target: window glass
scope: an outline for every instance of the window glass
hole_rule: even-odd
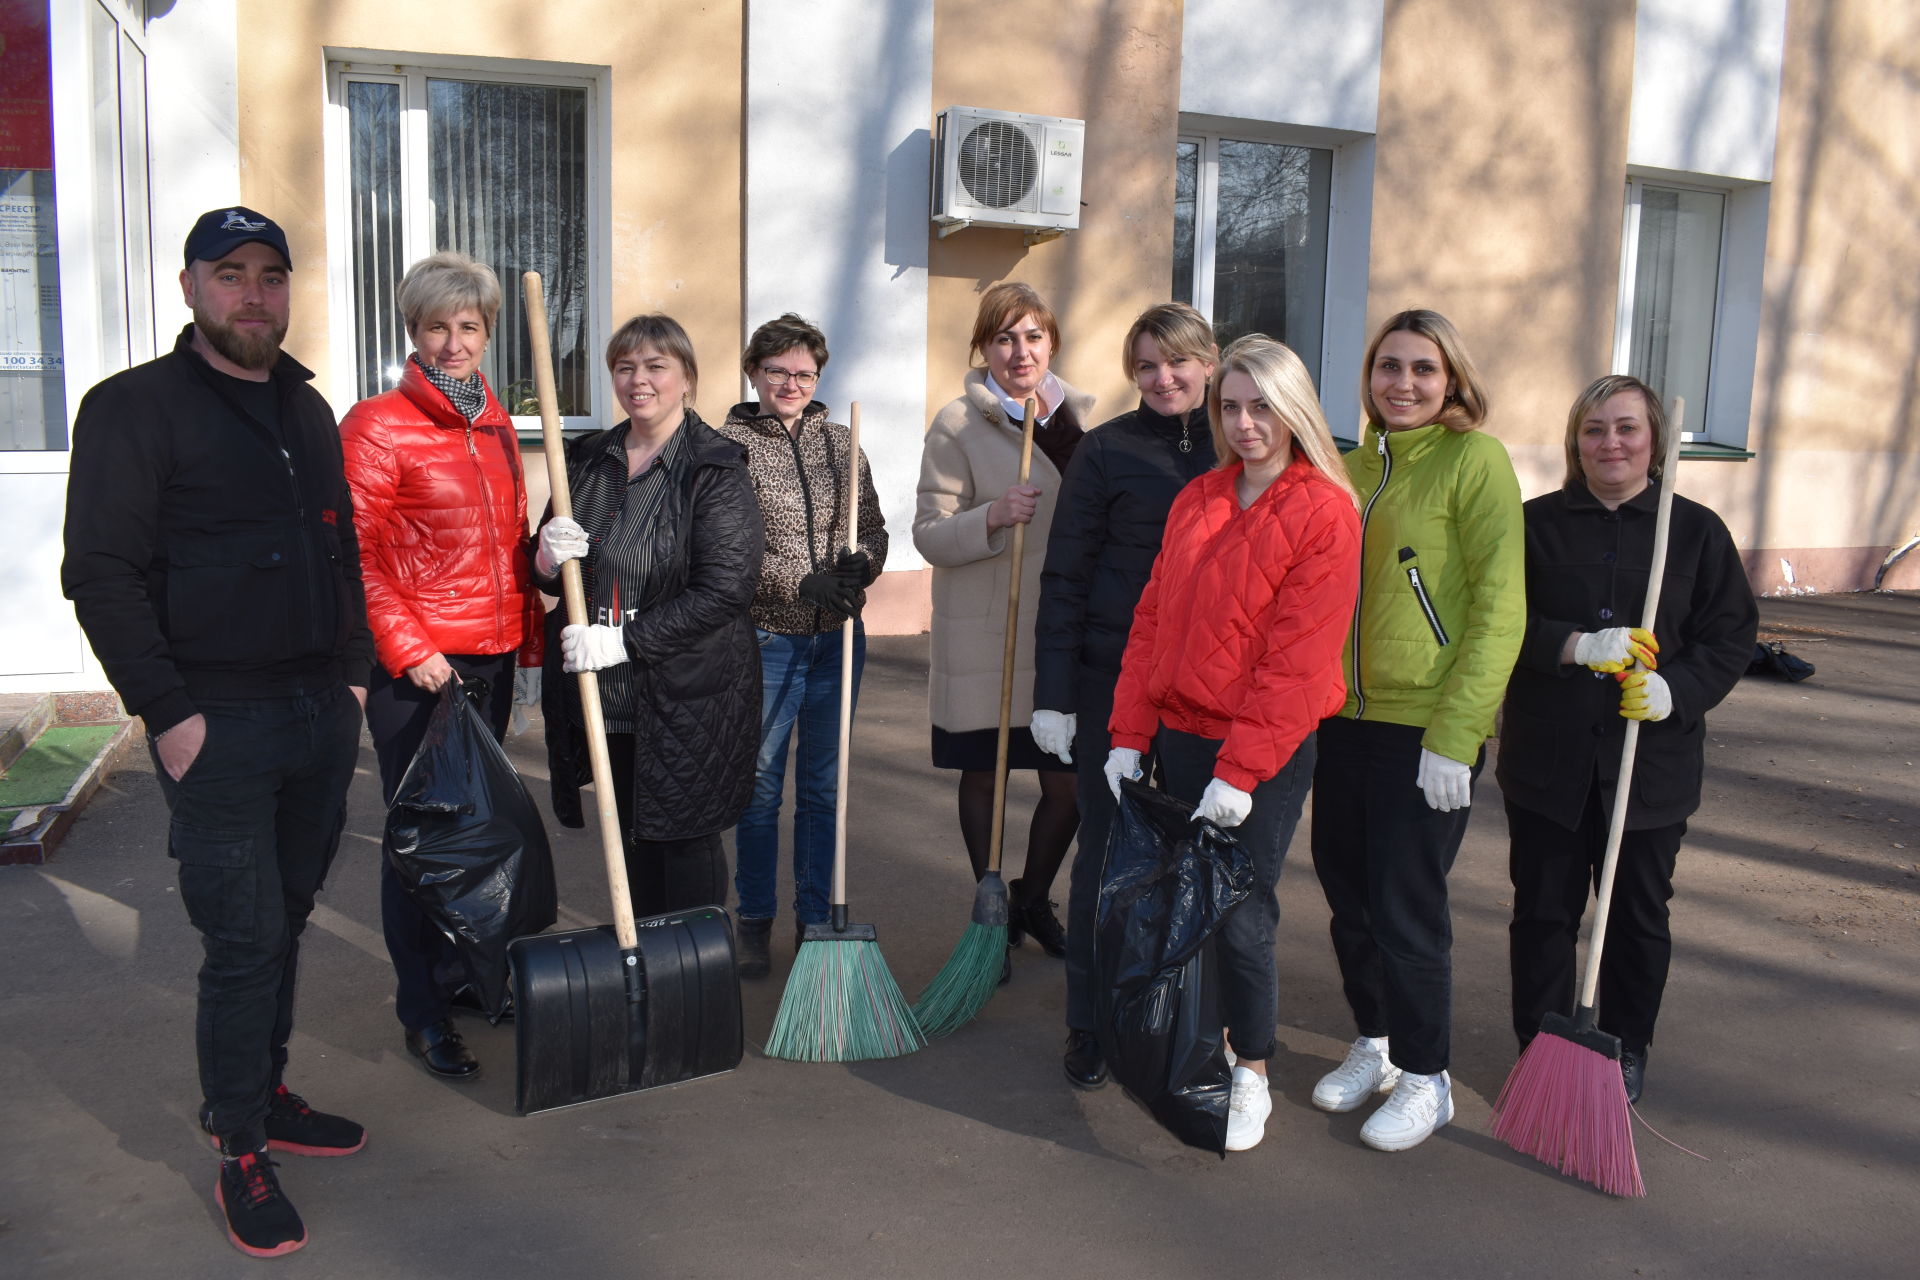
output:
[[[61,304],[55,210],[55,176],[50,168],[0,168],[0,451],[61,450],[67,448]]]
[[[505,408],[517,415],[535,414],[530,346],[520,300],[520,277],[527,269],[541,272],[554,348],[560,414],[590,416],[595,375],[589,270],[587,93],[586,89],[499,81],[428,78],[415,71],[391,77],[346,79],[357,387],[362,398],[396,386],[411,348],[394,296],[409,264],[443,248],[467,253],[492,267],[503,286],[503,303],[482,369]],[[413,141],[424,145],[424,157],[408,149]]]
[[[1200,146],[1197,142],[1182,141],[1177,144],[1174,216],[1173,279],[1172,300],[1193,305],[1194,263],[1200,152]]]
[[[1686,398],[1688,437],[1703,435],[1701,428],[1707,421],[1707,400],[1717,300],[1725,196],[1720,193],[1638,184],[1639,216],[1633,286],[1629,372],[1647,382],[1670,406],[1676,396]]]

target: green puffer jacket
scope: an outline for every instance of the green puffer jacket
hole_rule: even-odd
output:
[[[1439,755],[1470,764],[1489,735],[1525,629],[1524,527],[1519,489],[1510,458],[1499,440],[1481,431],[1456,432],[1440,424],[1397,432],[1382,432],[1372,426],[1345,462],[1363,503],[1361,589],[1343,658],[1349,689],[1341,716],[1425,727],[1421,745]]]

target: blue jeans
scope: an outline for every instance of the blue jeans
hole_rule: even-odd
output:
[[[758,630],[763,679],[762,735],[753,794],[736,827],[736,891],[741,919],[772,919],[777,913],[778,824],[789,744],[798,728],[793,829],[794,909],[800,923],[818,923],[828,920],[835,836],[842,633],[841,629],[815,635],[787,635]],[[856,702],[865,649],[864,628],[856,623],[853,672]]]

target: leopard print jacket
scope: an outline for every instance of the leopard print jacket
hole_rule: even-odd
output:
[[[749,472],[765,519],[765,552],[761,577],[751,611],[755,625],[765,631],[791,635],[820,634],[841,626],[846,616],[808,603],[798,596],[799,581],[817,568],[830,567],[845,544],[848,428],[828,421],[826,406],[815,400],[804,411],[796,435],[790,436],[775,416],[757,414],[757,402],[734,405],[719,431],[747,448]],[[869,584],[880,575],[888,552],[888,536],[864,450],[859,465],[858,547],[870,557]]]

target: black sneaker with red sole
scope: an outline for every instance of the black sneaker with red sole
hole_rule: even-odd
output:
[[[225,1216],[228,1236],[235,1247],[251,1257],[279,1257],[302,1248],[309,1240],[303,1223],[277,1182],[273,1163],[263,1150],[223,1158],[215,1197]]]
[[[363,1126],[345,1118],[313,1110],[299,1095],[292,1094],[283,1083],[270,1097],[268,1114],[265,1120],[266,1149],[307,1157],[333,1157],[354,1154],[365,1146],[367,1134]],[[209,1115],[203,1114],[202,1123],[216,1150],[222,1149],[220,1139],[212,1131]]]

